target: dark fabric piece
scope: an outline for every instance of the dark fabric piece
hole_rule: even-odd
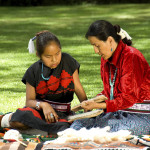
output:
[[[43,143],[39,143],[39,145],[38,143],[35,149],[36,150],[41,150],[43,146]]]
[[[11,120],[9,121],[14,122],[16,122],[14,121],[20,122],[32,128],[38,129],[44,131],[48,132],[48,134],[57,134],[57,132],[64,130],[70,127],[70,122],[69,124],[66,120],[67,116],[66,114],[61,112],[57,112],[58,116],[60,117],[60,121],[64,120],[63,121],[65,122],[61,122],[51,123],[50,124],[48,123],[44,120],[41,119],[44,118],[42,112],[38,112],[38,111],[33,109],[33,111],[28,110],[30,109],[24,111],[23,109],[26,109],[24,108],[22,109],[17,109],[15,113],[12,116]]]

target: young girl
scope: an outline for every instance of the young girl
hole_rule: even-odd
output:
[[[9,127],[19,129],[33,128],[45,131],[50,134],[54,134],[69,127],[71,125],[67,121],[67,116],[71,114],[70,108],[70,104],[73,99],[74,91],[81,102],[87,99],[85,92],[80,82],[79,77],[79,68],[80,66],[78,62],[72,57],[69,54],[61,52],[61,45],[59,40],[54,34],[47,31],[42,31],[37,33],[35,37],[36,41],[36,54],[40,59],[40,60],[31,65],[27,70],[25,74],[22,79],[22,81],[26,86],[26,107],[17,109],[16,113],[5,115],[2,119],[1,123],[2,127]]]
[[[100,93],[105,95],[108,99],[101,103],[96,103],[93,101],[86,101],[82,102],[82,107],[87,110],[91,110],[95,108],[104,109],[105,113],[100,115],[95,118],[78,120],[73,123],[71,127],[75,129],[79,129],[83,127],[89,128],[96,127],[101,127],[110,126],[112,131],[117,131],[122,129],[129,130],[135,135],[144,134],[150,134],[150,67],[148,63],[145,59],[141,52],[134,48],[130,46],[132,42],[130,37],[127,32],[122,29],[117,25],[114,26],[110,23],[104,20],[98,20],[91,24],[86,34],[86,38],[90,41],[91,45],[93,45],[95,53],[101,56],[101,76],[104,86],[104,90]]]

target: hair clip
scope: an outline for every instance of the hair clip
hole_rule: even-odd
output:
[[[117,31],[117,34],[121,36],[121,39],[127,38],[127,40],[131,40],[132,39],[128,33],[124,30],[123,31],[122,27],[119,33]]]
[[[34,41],[36,38],[36,36],[35,36],[29,40],[28,47],[29,53],[35,53],[35,50]]]

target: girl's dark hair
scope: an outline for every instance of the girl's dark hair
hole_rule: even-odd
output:
[[[56,42],[60,48],[61,50],[61,46],[60,42],[56,36],[52,33],[46,30],[39,32],[36,34],[36,49],[39,56],[41,56],[44,52],[45,47],[52,42]]]
[[[98,38],[99,40],[106,41],[109,36],[113,37],[116,42],[118,43],[121,39],[121,36],[117,34],[118,31],[119,33],[121,29],[119,25],[115,25],[113,26],[110,22],[103,20],[98,20],[94,22],[90,25],[90,26],[85,36],[88,39],[89,36],[94,36]],[[125,44],[130,45],[132,44],[132,41],[131,40],[127,40],[127,38],[125,38],[121,40],[125,43]]]

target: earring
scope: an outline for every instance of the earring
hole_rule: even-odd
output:
[[[111,53],[113,50],[113,48],[111,48]]]

